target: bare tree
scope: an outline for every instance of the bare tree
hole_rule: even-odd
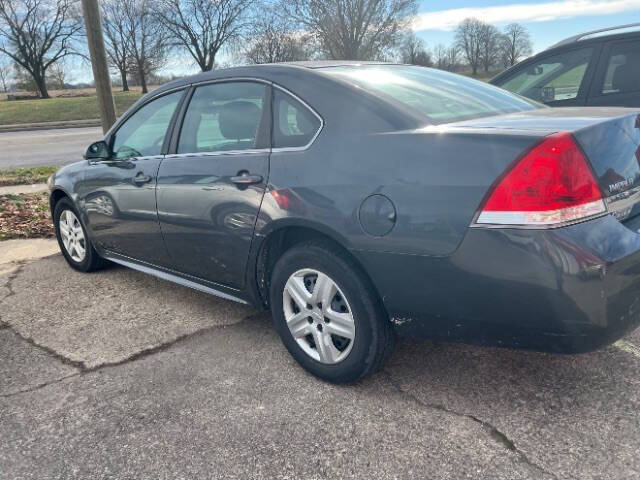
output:
[[[67,66],[63,59],[62,59],[52,65],[49,70],[50,71],[49,76],[57,89],[64,89],[67,82]]]
[[[411,31],[405,38],[400,47],[400,55],[402,63],[431,67],[433,64],[431,56],[425,45],[423,40],[419,38]]]
[[[103,22],[103,29],[106,51],[109,62],[113,68],[117,70],[120,75],[123,91],[129,91],[127,75],[129,73],[131,60],[130,49],[130,27],[128,23],[128,16],[125,12],[126,0],[104,0],[101,5]]]
[[[2,92],[7,93],[9,89],[9,82],[12,76],[13,67],[11,61],[3,56],[4,57],[0,57],[0,87],[2,87]]]
[[[490,68],[496,64],[499,58],[500,50],[500,45],[501,35],[498,29],[494,25],[483,23],[481,29],[480,42],[481,40],[480,58],[483,69],[485,73],[489,72]]]
[[[301,28],[314,36],[327,56],[334,59],[371,60],[382,57],[385,51],[398,45],[403,30],[407,25],[409,18],[416,10],[416,0],[282,0],[282,11],[298,22]]]
[[[215,64],[216,55],[226,44],[239,36],[247,25],[245,15],[252,4],[252,0],[158,0],[157,7],[157,14],[161,20],[162,27],[171,38],[172,43],[176,46],[185,50],[193,57],[202,71],[212,70]]]
[[[127,29],[126,33],[129,40],[129,52],[133,66],[132,73],[139,80],[143,93],[148,93],[148,85],[147,78],[165,64],[168,47],[165,26],[159,23],[157,18],[154,14],[154,6],[150,0],[124,0],[124,7]]]
[[[74,53],[73,44],[82,31],[83,27],[82,19],[75,0],[0,0],[0,52],[7,54],[16,63],[31,75],[41,98],[49,98],[46,82],[47,70],[61,59]]]
[[[439,69],[443,70],[447,69],[447,65],[448,53],[447,48],[444,44],[439,44],[434,47],[433,53],[433,58],[434,66]]]
[[[311,40],[308,35],[294,31],[293,25],[275,11],[271,10],[258,16],[253,20],[248,43],[243,49],[242,56],[250,63],[256,64],[306,60],[310,58],[310,51],[306,46]]]
[[[506,26],[500,42],[500,54],[503,65],[506,68],[513,66],[518,62],[521,57],[530,55],[532,52],[532,43],[527,29],[523,26],[517,23],[513,23]]]
[[[467,18],[460,23],[456,30],[456,43],[461,50],[467,62],[471,68],[474,76],[476,75],[481,63],[482,53],[482,41],[484,26],[486,24],[475,18]]]
[[[455,72],[458,68],[460,64],[460,57],[461,51],[457,44],[452,44],[446,51],[446,69],[449,71]]]

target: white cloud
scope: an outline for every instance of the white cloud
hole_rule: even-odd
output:
[[[452,9],[422,13],[417,15],[411,24],[414,31],[433,30],[453,30],[464,18],[475,17],[489,23],[502,24],[513,22],[542,22],[575,17],[604,15],[640,9],[640,0],[563,0],[553,2],[530,4],[517,4],[502,6]]]

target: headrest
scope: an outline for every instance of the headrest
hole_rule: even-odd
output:
[[[237,140],[254,138],[260,121],[261,111],[257,105],[251,102],[245,101],[236,101],[227,103],[220,108],[218,118],[220,131],[225,138]]]
[[[640,90],[640,60],[632,57],[633,56],[627,56],[627,63],[618,66],[615,71],[612,80],[612,88],[621,92],[628,92]]]

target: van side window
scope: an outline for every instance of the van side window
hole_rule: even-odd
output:
[[[537,101],[548,102],[573,99],[578,97],[583,80],[593,53],[593,48],[588,47],[580,49],[575,49],[541,59],[521,70],[499,86],[506,89]]]
[[[603,94],[626,93],[640,91],[640,41],[613,44],[608,55],[606,72],[600,92]]]

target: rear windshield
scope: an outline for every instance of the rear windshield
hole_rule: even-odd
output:
[[[409,108],[425,116],[430,123],[439,124],[542,108],[542,105],[488,84],[459,75],[428,68],[396,65],[367,65],[363,66],[322,67],[322,72],[366,90],[375,95]]]

